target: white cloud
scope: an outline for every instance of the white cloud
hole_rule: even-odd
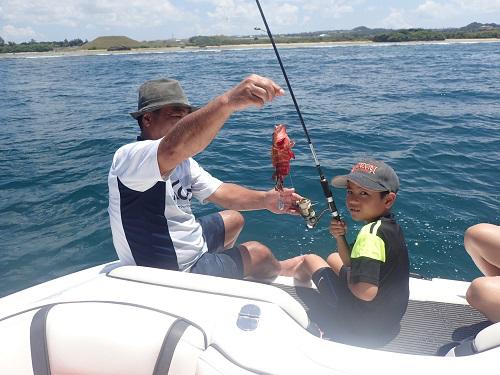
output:
[[[410,28],[414,26],[408,21],[408,17],[405,11],[401,9],[391,8],[390,10],[390,14],[382,20],[382,26],[386,28],[392,28],[397,29]]]
[[[358,1],[336,0],[314,0],[316,1],[305,2],[304,9],[311,12],[318,12],[317,15],[319,17],[325,17],[325,16],[337,18],[342,16],[344,14],[353,12],[353,5],[361,3]]]
[[[454,0],[453,3],[457,5],[461,9],[467,11],[471,11],[475,13],[479,13],[496,12],[500,11],[500,0],[466,0],[468,1],[460,0]]]
[[[361,3],[365,0],[350,1],[346,0],[291,0],[285,1],[270,0],[260,3],[273,33],[300,31],[306,28],[311,29],[311,25],[318,22],[320,18],[327,19],[334,17],[339,17],[344,13],[354,11],[350,3]],[[260,14],[255,2],[247,0],[191,0],[190,2],[199,6],[208,5],[213,7],[205,13],[211,22],[204,22],[208,26],[203,33],[252,34],[254,26],[264,28]]]
[[[23,41],[29,39],[36,39],[39,35],[30,27],[16,27],[12,25],[4,25],[1,30],[0,33],[6,41],[15,41],[13,42]]]
[[[62,2],[58,0],[37,0],[33,1],[21,0],[4,0],[3,11],[0,17],[8,21],[20,23],[24,21],[37,25],[44,25],[48,24],[75,27],[82,24],[85,20],[93,24],[108,26],[119,25],[137,28],[143,25],[149,26],[162,23],[167,20],[189,19],[189,13],[174,6],[169,0],[136,0],[132,1],[110,0],[89,1],[83,0],[69,0]]]
[[[435,18],[444,19],[448,17],[467,14],[481,14],[500,11],[500,0],[456,0],[444,2],[440,1],[426,0],[425,2],[419,5],[416,9],[417,13]]]
[[[63,2],[59,0],[2,0],[2,10],[0,18],[11,24],[28,25],[34,28],[62,26],[66,28],[84,30],[104,30],[108,29],[133,30],[164,27],[167,33],[172,33],[174,28],[187,36],[198,34],[251,34],[255,26],[263,27],[258,9],[254,1],[244,0],[187,0],[183,2],[172,0],[67,0]],[[354,12],[353,6],[363,4],[366,0],[266,0],[261,3],[273,32],[300,31],[304,29],[314,30],[314,24],[322,21],[326,24],[333,18],[338,18],[345,14]]]
[[[237,0],[215,0],[210,2],[213,8],[206,13],[210,21],[206,23],[211,33],[229,33],[234,32],[235,26],[240,29],[240,33],[247,34],[251,32],[257,16],[257,10],[255,5],[247,1]]]
[[[452,14],[456,13],[456,7],[449,3],[444,4],[436,1],[428,0],[421,4],[417,7],[416,12],[424,15],[436,18],[445,18]]]
[[[299,21],[299,15],[300,11],[298,7],[294,5],[290,4],[284,4],[278,8],[275,12],[274,19],[277,25],[281,26],[296,25]]]
[[[7,25],[24,31],[27,37],[46,35],[49,41],[77,37],[90,39],[102,35],[126,35],[138,40],[163,38],[221,34],[232,35],[253,35],[255,26],[264,27],[254,0],[66,0],[0,0],[0,30],[5,36],[2,26]],[[353,28],[357,26],[402,28],[415,27],[435,27],[466,24],[473,21],[484,22],[497,22],[500,17],[500,0],[418,0],[410,2],[397,2],[393,0],[380,0],[376,2],[364,0],[262,0],[261,3],[272,31],[276,34],[281,33]],[[397,4],[392,9],[389,4]]]

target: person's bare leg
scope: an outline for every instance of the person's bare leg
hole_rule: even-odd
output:
[[[329,267],[328,263],[324,259],[317,255],[313,254],[307,254],[309,255],[304,255],[304,259],[296,269],[294,277],[298,280],[304,282],[310,281],[312,276],[314,272],[321,268],[325,267]]]
[[[244,276],[246,277],[250,276],[257,279],[268,279],[277,276],[280,272],[281,266],[268,247],[256,241],[250,241],[239,245],[240,252],[242,256],[244,271]]]
[[[340,257],[339,253],[335,252],[328,256],[327,261],[328,264],[333,270],[338,276],[343,265],[343,263]]]
[[[495,225],[482,223],[475,225],[467,229],[464,236],[464,244],[465,248],[478,268],[487,276],[500,276],[500,227]]]
[[[285,276],[289,276],[293,277],[297,269],[303,261],[304,256],[302,255],[280,261],[281,268],[280,275]]]
[[[492,277],[481,277],[474,280],[473,281],[467,291],[466,297],[469,304],[484,314],[487,318],[493,322],[500,322],[500,276],[496,276]]]
[[[234,247],[238,237],[242,230],[244,225],[244,219],[242,215],[238,211],[232,210],[226,210],[218,213],[221,215],[224,222],[225,235],[224,244],[224,249],[228,249]]]

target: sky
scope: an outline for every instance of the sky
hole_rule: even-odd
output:
[[[186,38],[197,35],[252,35],[258,33],[253,27],[264,27],[255,1],[250,0],[78,0],[0,0],[0,35],[4,40],[18,43],[34,39],[38,41],[57,41],[76,38],[92,40],[98,36],[113,35],[124,35],[140,41],[176,38]],[[273,34],[314,31],[351,29],[358,26],[393,28],[411,28],[415,27],[430,28],[461,27],[473,22],[500,24],[500,0],[352,0],[260,0],[263,9]]]

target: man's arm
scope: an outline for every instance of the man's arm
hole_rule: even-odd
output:
[[[253,105],[259,107],[263,106],[266,102],[271,101],[274,97],[283,95],[284,91],[270,79],[252,74],[234,88],[211,101],[204,107],[188,115],[175,124],[167,135],[161,140],[158,150],[158,161],[161,174],[165,175],[174,169],[178,164],[202,151],[209,145],[231,114]]]
[[[295,193],[293,189],[285,189],[281,194],[281,198],[284,204],[284,209],[280,210],[278,206],[278,201],[281,193],[275,190],[265,191],[258,191],[249,189],[235,184],[227,183],[223,183],[214,193],[207,198],[207,200],[220,206],[227,209],[231,209],[240,211],[265,209],[278,214],[284,213],[295,214],[297,210],[296,202],[302,197]]]

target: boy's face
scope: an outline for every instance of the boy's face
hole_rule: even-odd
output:
[[[390,192],[382,197],[380,192],[367,189],[348,180],[347,188],[346,205],[354,221],[363,221],[370,222],[388,213],[394,202],[396,197],[396,193]]]

